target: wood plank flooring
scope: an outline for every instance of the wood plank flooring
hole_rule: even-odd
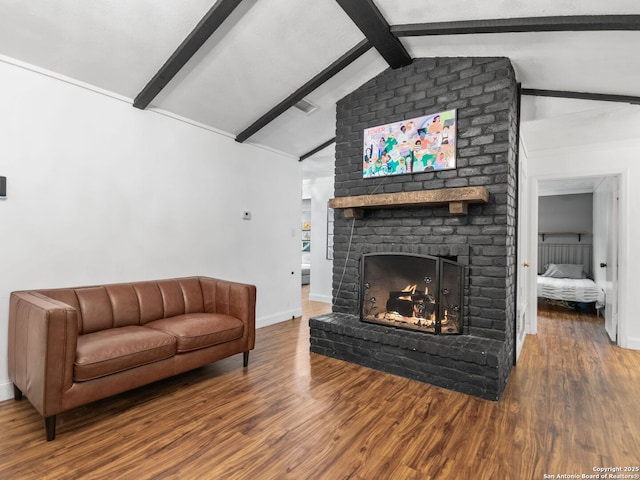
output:
[[[42,419],[28,403],[10,400],[0,403],[0,479],[297,479],[409,479],[543,479],[545,474],[593,474],[593,467],[619,467],[640,465],[640,351],[623,350],[609,343],[600,318],[555,311],[541,312],[538,336],[528,336],[520,358],[500,402],[491,402],[309,353],[307,317],[327,311],[329,305],[304,302],[304,317],[258,330],[256,344],[247,369],[243,369],[240,355],[197,370],[59,415],[56,441],[46,443]]]

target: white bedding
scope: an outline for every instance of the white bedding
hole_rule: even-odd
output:
[[[591,279],[579,279],[557,278],[537,276],[537,296],[539,297],[560,300],[589,303],[596,302],[596,308],[604,307],[605,299],[604,291]]]

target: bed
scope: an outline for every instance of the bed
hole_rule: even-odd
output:
[[[604,290],[591,279],[587,278],[583,271],[583,265],[569,264],[549,264],[543,274],[537,276],[537,297],[545,299],[555,301],[565,302],[569,306],[575,303],[593,303],[597,311],[605,305],[605,297]]]

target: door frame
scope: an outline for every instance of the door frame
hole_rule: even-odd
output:
[[[539,183],[549,180],[565,180],[592,177],[602,177],[613,176],[618,178],[619,209],[618,214],[618,332],[617,345],[628,349],[627,304],[629,280],[627,267],[628,259],[628,231],[625,219],[628,218],[628,172],[626,168],[607,168],[605,164],[599,169],[586,171],[579,174],[560,174],[552,173],[541,175],[528,175],[529,185],[529,210],[530,218],[529,255],[531,266],[528,279],[529,283],[528,288],[529,292],[527,313],[528,321],[525,326],[528,334],[537,334],[537,287],[536,283],[538,259],[538,219]]]
[[[528,331],[529,315],[529,305],[530,297],[527,288],[530,283],[531,262],[530,258],[531,247],[530,242],[531,230],[530,214],[531,196],[528,169],[528,158],[524,145],[520,142],[520,149],[518,157],[518,192],[517,199],[518,212],[517,217],[516,264],[516,309],[514,329],[514,365],[518,362]],[[523,319],[522,332],[519,331],[521,319]]]
[[[618,305],[617,292],[618,246],[617,237],[619,233],[618,203],[619,193],[619,182],[617,177],[606,177],[597,189],[599,194],[597,198],[594,191],[594,218],[598,217],[599,223],[594,225],[603,229],[611,234],[606,238],[601,240],[605,243],[599,243],[597,252],[594,245],[594,255],[598,254],[598,258],[594,256],[594,267],[600,282],[604,285],[606,298],[604,311],[605,321],[605,329],[613,342],[617,342],[617,329]],[[598,268],[602,263],[606,263],[606,269]]]

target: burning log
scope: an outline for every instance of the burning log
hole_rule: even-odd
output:
[[[401,291],[391,291],[386,304],[386,310],[389,312],[396,312],[405,317],[424,318],[430,318],[435,309],[435,299],[427,293],[423,294],[415,294],[417,285],[407,287]]]

